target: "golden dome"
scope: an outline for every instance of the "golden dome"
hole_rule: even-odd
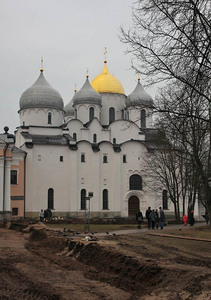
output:
[[[107,68],[106,63],[107,62],[105,59],[104,64],[104,68],[101,74],[95,77],[91,83],[92,87],[99,93],[114,93],[123,94],[125,93],[121,83],[120,82],[117,78],[110,74]]]

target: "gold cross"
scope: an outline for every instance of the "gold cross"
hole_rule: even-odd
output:
[[[104,52],[105,57],[105,61],[106,61],[106,57],[107,51],[108,53],[106,46]]]
[[[86,75],[87,73],[86,77],[89,78],[88,71],[89,73],[89,69],[87,67]]]

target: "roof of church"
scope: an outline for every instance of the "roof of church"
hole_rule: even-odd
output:
[[[153,100],[151,96],[145,91],[143,87],[140,83],[140,79],[138,79],[138,82],[134,90],[128,97],[126,101],[126,105],[127,107],[134,106],[138,106],[153,107]]]
[[[108,70],[106,65],[107,61],[105,59],[104,64],[104,68],[102,72],[102,73],[95,77],[91,83],[92,87],[99,93],[112,93],[125,94],[124,89],[120,81],[114,76],[110,74]]]
[[[102,101],[101,95],[95,90],[94,90],[89,81],[88,76],[84,84],[81,89],[77,92],[75,94],[72,99],[73,103],[73,105],[80,104],[85,104],[83,103],[92,104],[96,104],[101,105]]]
[[[68,145],[69,143],[69,141],[74,141],[74,140],[71,136],[67,134],[63,135],[51,135],[53,136],[47,135],[42,135],[30,134],[26,132],[23,132],[21,133],[24,138],[31,141],[34,144],[41,144],[58,145]]]
[[[19,104],[20,106],[20,110],[30,108],[52,108],[54,109],[63,110],[64,105],[63,102],[61,95],[51,86],[45,78],[43,74],[43,73],[42,69],[41,72],[38,78],[34,84],[29,88],[25,91],[23,93],[20,99]]]

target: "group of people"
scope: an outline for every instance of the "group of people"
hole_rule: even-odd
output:
[[[166,220],[164,212],[162,208],[160,207],[159,206],[159,210],[151,210],[151,207],[147,207],[149,208],[146,210],[145,216],[147,220],[149,230],[151,227],[152,229],[157,228],[158,230],[159,226],[161,230],[162,230],[165,224]],[[141,211],[139,209],[139,211],[136,215],[136,219],[138,223],[138,227],[139,229],[141,228],[141,224],[143,221],[143,215]]]
[[[40,214],[39,212],[40,222],[45,222],[46,220],[51,218],[52,217],[52,213],[50,209],[46,209],[46,210],[41,209]]]
[[[184,226],[186,226],[189,220],[190,227],[191,226],[193,226],[195,222],[194,216],[194,212],[192,209],[189,214],[189,219],[186,214],[184,214],[183,219]]]

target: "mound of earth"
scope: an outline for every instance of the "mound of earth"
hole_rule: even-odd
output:
[[[80,299],[127,299],[144,299],[149,300],[166,299],[170,300],[183,299],[211,299],[210,291],[211,287],[211,243],[187,240],[169,239],[165,237],[152,236],[142,232],[130,235],[106,236],[99,237],[99,241],[82,241],[83,237],[63,236],[58,231],[50,231],[43,227],[36,228],[37,224],[24,233],[0,228],[0,299]]]

